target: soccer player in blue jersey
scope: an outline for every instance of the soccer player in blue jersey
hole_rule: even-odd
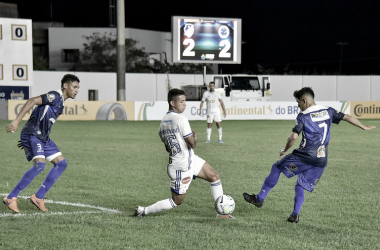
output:
[[[45,207],[44,202],[44,196],[67,167],[67,162],[54,142],[48,137],[51,131],[51,127],[62,113],[64,106],[64,101],[69,98],[74,99],[79,90],[79,78],[71,74],[65,74],[61,81],[61,89],[56,91],[51,91],[45,94],[31,98],[27,101],[20,111],[15,120],[6,126],[6,131],[12,133],[16,131],[20,122],[27,112],[37,105],[33,111],[29,119],[22,129],[18,146],[25,151],[26,157],[28,161],[33,160],[33,167],[26,172],[8,196],[4,198],[3,203],[7,205],[10,210],[19,213],[17,205],[17,197],[21,191],[27,187],[36,176],[44,170],[45,166],[45,159],[53,163],[54,166],[47,175],[45,180],[38,191],[30,197],[30,201],[39,209],[45,212],[48,211]]]
[[[269,192],[277,183],[281,172],[288,178],[298,175],[298,178],[295,187],[294,209],[287,221],[294,223],[298,223],[300,210],[304,201],[304,190],[312,192],[320,179],[324,170],[327,165],[328,149],[331,127],[332,123],[338,124],[342,120],[346,121],[364,130],[369,130],[375,128],[375,126],[366,126],[350,115],[339,112],[332,108],[315,104],[314,99],[314,92],[310,87],[305,87],[293,93],[301,111],[296,118],[296,123],[288,139],[284,149],[281,149],[280,154],[281,159],[273,165],[270,174],[266,178],[260,192],[257,195],[253,194],[244,193],[243,196],[246,201],[260,208]],[[285,156],[286,152],[291,148],[297,139],[300,133],[302,133],[302,140],[298,149],[293,150],[293,152]]]

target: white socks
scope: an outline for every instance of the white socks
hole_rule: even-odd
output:
[[[219,140],[222,140],[222,127],[221,127],[216,130],[218,130]]]
[[[207,140],[210,140],[211,136],[212,128],[207,128],[206,132],[207,134]],[[222,140],[222,127],[221,127],[217,129],[219,137],[219,140]]]
[[[207,128],[206,132],[207,136],[207,140],[210,140],[212,129],[213,128]]]
[[[168,210],[177,206],[172,199],[173,198],[168,198],[170,199],[167,199],[159,201],[152,205],[145,208],[145,212],[144,214],[156,213]]]
[[[214,202],[218,197],[223,195],[223,190],[222,185],[220,180],[219,180],[215,182],[210,182],[211,195],[212,195]]]

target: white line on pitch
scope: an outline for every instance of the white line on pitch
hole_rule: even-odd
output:
[[[0,218],[5,217],[15,217],[34,216],[41,216],[60,215],[66,215],[83,214],[87,214],[104,213],[101,211],[78,211],[76,212],[57,212],[37,213],[37,212],[29,214],[17,213],[6,213],[0,214]]]
[[[60,201],[46,200],[45,203],[50,203],[63,205],[67,205],[71,206],[87,208],[100,210],[100,211],[104,212],[113,213],[119,213],[122,212],[116,209],[111,209],[98,206],[89,205],[85,204],[78,203],[62,202]],[[26,196],[18,196],[18,198],[28,199],[30,197]],[[0,196],[6,196],[9,194],[0,193]],[[57,213],[59,213],[58,211]]]

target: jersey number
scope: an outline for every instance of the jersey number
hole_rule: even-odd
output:
[[[324,129],[323,138],[321,144],[324,144],[325,138],[326,140],[327,129],[327,125],[324,121],[323,123],[319,124],[319,127]]]

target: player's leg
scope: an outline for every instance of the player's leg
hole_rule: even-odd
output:
[[[221,119],[221,115],[218,115],[218,120],[216,120],[216,124],[219,138],[219,143],[223,143],[222,138],[222,132]]]
[[[207,115],[207,128],[206,132],[207,138],[206,143],[210,143],[210,141],[212,129],[213,116],[211,115]]]
[[[43,147],[43,143],[37,138],[33,136],[21,133],[21,144],[25,152],[28,161],[33,160],[33,167],[26,171],[22,177],[14,188],[8,196],[4,198],[3,203],[7,205],[9,209],[13,211],[18,213],[19,211],[17,207],[17,197],[21,191],[25,189],[31,182],[34,178],[44,170],[45,166],[45,159]]]
[[[243,196],[246,201],[258,207],[261,208],[266,197],[270,191],[277,183],[281,173],[277,167],[277,163],[276,163],[272,165],[272,168],[270,173],[266,178],[258,195],[253,194],[249,195],[248,193],[244,193]]]
[[[25,153],[28,161],[33,160],[33,167],[26,171],[22,178],[20,180],[12,191],[8,196],[9,199],[11,199],[18,196],[20,192],[26,188],[31,182],[35,177],[43,171],[45,167],[45,163],[44,148],[43,143],[37,138],[33,136],[29,135],[21,134],[21,142],[24,148]]]
[[[67,161],[61,153],[56,145],[53,141],[49,139],[45,145],[45,154],[47,155],[46,160],[51,161],[54,165],[47,175],[43,183],[35,194],[31,196],[31,202],[38,208],[43,211],[47,211],[44,205],[44,201],[45,195],[48,191],[54,184],[67,167]]]
[[[186,194],[179,194],[172,192],[172,196],[171,198],[162,200],[155,203],[150,206],[144,208],[144,211],[142,215],[146,215],[148,214],[162,212],[176,207],[182,204]]]
[[[299,215],[300,211],[305,199],[304,192],[304,188],[297,183],[295,186],[295,192],[294,205],[294,209],[293,211],[287,220],[288,221],[294,223],[298,223],[299,221]]]
[[[325,167],[311,167],[298,175],[297,182],[295,186],[295,190],[294,207],[293,211],[287,221],[290,222],[294,223],[298,223],[299,221],[299,217],[300,211],[305,200],[304,190],[306,189],[307,191],[312,192],[319,181],[324,171]]]
[[[181,205],[185,197],[187,190],[189,187],[192,180],[194,169],[190,167],[190,170],[186,171],[181,171],[184,169],[188,169],[188,166],[180,167],[182,166],[176,166],[172,163],[168,163],[168,174],[170,178],[170,185],[172,197],[164,200],[159,201],[147,207],[137,206],[135,212],[133,216],[138,217],[153,213],[165,211],[174,208],[179,205]]]
[[[202,159],[198,157],[199,162],[203,162],[202,166],[200,170],[196,176],[209,182],[210,184],[211,194],[214,201],[220,196],[223,195],[223,189],[219,175],[210,165]]]

